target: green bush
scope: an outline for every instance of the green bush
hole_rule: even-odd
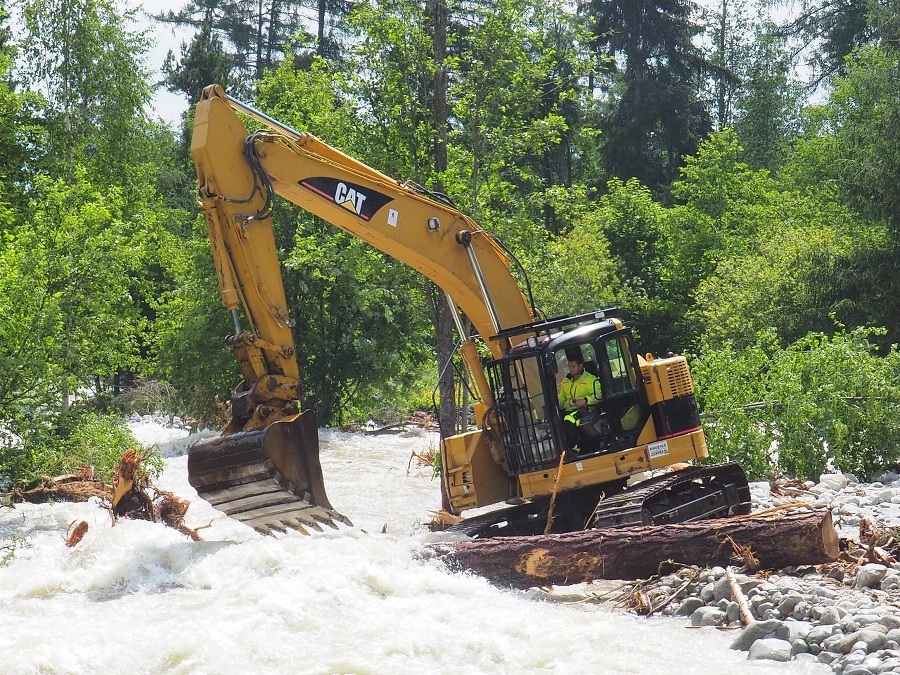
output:
[[[740,462],[752,478],[765,479],[773,473],[815,479],[824,471],[839,470],[865,478],[900,462],[900,354],[895,345],[884,358],[875,354],[868,338],[882,331],[859,328],[850,332],[842,330],[832,337],[812,332],[784,349],[778,345],[772,331],[761,334],[754,346],[739,353],[727,345],[693,362],[692,368],[713,462],[731,460]]]
[[[110,483],[114,469],[125,450],[136,449],[148,456],[143,465],[151,476],[159,475],[163,466],[163,460],[155,450],[144,451],[121,417],[113,415],[104,415],[88,409],[73,408],[61,415],[50,418],[24,417],[4,425],[18,436],[4,434],[0,439],[0,491],[6,491],[16,484],[33,482],[45,475],[53,476],[76,472],[81,464],[91,466],[99,479]]]

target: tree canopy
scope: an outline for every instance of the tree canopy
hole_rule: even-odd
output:
[[[163,67],[164,86],[196,103],[203,86],[217,81],[277,119],[308,132],[393,177],[444,193],[507,246],[516,277],[547,317],[616,305],[635,330],[643,351],[690,353],[715,456],[745,459],[758,477],[773,469],[809,475],[830,466],[866,472],[895,458],[898,378],[900,181],[897,2],[831,4],[811,0],[783,26],[750,2],[701,13],[687,0],[661,2],[492,0],[480,2],[233,2],[205,0],[155,18],[194,31]],[[121,412],[142,386],[161,382],[169,409],[212,424],[220,422],[238,371],[222,340],[231,328],[218,293],[189,154],[192,113],[174,130],[146,114],[156,77],[147,70],[148,34],[135,29],[135,14],[105,0],[19,0],[0,3],[0,448],[0,477],[64,468],[88,432],[104,447],[121,441]],[[278,203],[273,220],[308,398],[323,425],[353,424],[388,408],[403,410],[427,400],[453,344],[442,295],[418,274],[293,206]],[[794,71],[815,61],[816,98]]]

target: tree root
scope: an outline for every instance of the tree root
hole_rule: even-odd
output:
[[[99,499],[101,508],[108,510],[114,526],[119,519],[136,519],[162,523],[197,541],[202,540],[198,532],[210,524],[192,530],[184,524],[184,518],[190,503],[170,492],[161,490],[151,484],[149,477],[141,468],[140,464],[144,459],[133,448],[124,452],[114,472],[112,486],[104,484],[87,465],[82,465],[77,473],[55,477],[43,476],[36,484],[12,490],[8,495],[13,503],[84,502],[95,496]],[[83,521],[66,533],[65,539],[67,546],[72,547],[78,544],[87,531],[87,523]]]

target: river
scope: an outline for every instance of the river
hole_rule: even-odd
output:
[[[636,617],[590,601],[548,600],[541,593],[503,590],[471,575],[447,572],[438,562],[417,560],[416,549],[440,537],[422,526],[440,505],[438,484],[430,477],[430,469],[410,461],[411,453],[436,446],[436,435],[421,431],[379,436],[322,431],[321,455],[328,495],[334,507],[354,521],[354,526],[307,537],[297,534],[264,537],[219,513],[197,497],[186,481],[186,433],[145,418],[131,425],[141,442],[158,444],[168,460],[157,485],[192,500],[185,522],[193,528],[208,524],[197,543],[160,524],[121,520],[114,528],[97,503],[34,505],[0,508],[0,543],[27,542],[0,571],[0,673],[205,673],[400,674],[518,673],[603,674],[823,674],[831,671],[819,665],[746,661],[746,653],[727,649],[735,633],[710,628],[690,629],[686,619]],[[87,520],[90,530],[76,547],[66,548],[63,538],[70,523]]]

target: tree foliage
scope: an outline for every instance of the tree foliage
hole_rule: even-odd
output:
[[[763,332],[752,347],[740,351],[727,344],[710,351],[692,364],[702,410],[708,421],[706,426],[712,461],[738,460],[756,480],[783,474],[814,479],[826,471],[847,471],[869,479],[875,472],[900,460],[900,381],[897,376],[900,354],[895,346],[884,358],[873,354],[868,329],[842,330],[830,337],[812,332],[787,347],[780,347],[772,332]]]
[[[409,284],[409,270],[403,264],[391,260],[361,241],[339,232],[333,232],[329,224],[299,230],[296,243],[284,265],[298,277],[292,282],[293,295],[289,298],[298,331],[305,343],[319,345],[315,350],[306,349],[300,356],[307,397],[314,405],[322,424],[339,424],[377,406],[376,401],[399,401],[419,378],[419,369],[431,352],[426,347],[428,322],[422,311],[424,301]]]
[[[132,140],[143,130],[135,122],[139,119],[150,96],[149,79],[140,58],[149,46],[144,33],[127,30],[127,25],[134,20],[134,12],[119,13],[115,6],[106,0],[28,0],[23,7],[25,33],[19,43],[24,63],[24,71],[31,85],[46,96],[45,125],[49,147],[45,157],[60,168],[50,170],[71,176],[77,164],[90,164],[92,172],[114,182],[119,177],[115,170],[124,167],[129,159],[138,160],[139,154]]]
[[[828,167],[830,174],[837,179],[848,201],[860,211],[869,215],[886,219],[900,233],[900,196],[896,187],[900,182],[900,91],[900,49],[885,49],[868,46],[854,54],[847,64],[848,74],[836,83],[829,107],[829,120],[836,132],[831,140],[834,145],[834,160]]]
[[[241,99],[250,100],[255,92],[255,82],[274,69],[288,56],[306,61],[311,53],[335,58],[339,56],[340,21],[347,12],[347,4],[341,0],[272,0],[251,3],[234,0],[202,0],[188,2],[178,11],[163,12],[155,15],[155,20],[182,27],[193,27],[198,30],[189,43],[182,43],[180,60],[170,50],[165,63],[166,84],[171,90],[183,92],[192,104],[197,102],[203,86],[216,82],[226,86]],[[308,8],[316,11],[317,29],[314,34],[309,32]]]
[[[204,87],[215,82],[232,91],[232,71],[234,67],[233,57],[226,53],[220,37],[212,31],[208,25],[204,24],[188,43],[181,43],[181,58],[177,61],[174,53],[170,50],[163,65],[163,70],[167,89],[174,93],[181,92],[193,106],[199,101]]]
[[[751,168],[764,168],[774,171],[780,168],[790,150],[791,143],[799,133],[801,104],[803,100],[802,87],[790,80],[791,60],[783,42],[775,34],[774,28],[769,22],[756,27],[755,39],[750,47],[745,66],[741,73],[743,79],[742,86],[734,93],[735,119],[734,126],[744,150],[743,158]]]
[[[594,36],[593,46],[598,54],[611,58],[608,87],[613,93],[603,129],[602,140],[605,164],[610,175],[625,180],[634,177],[653,190],[662,192],[676,176],[682,156],[692,154],[700,141],[712,128],[710,113],[698,96],[699,83],[712,67],[692,41],[702,30],[695,22],[693,3],[682,0],[655,2],[644,0],[590,0],[582,5]]]
[[[866,44],[875,36],[876,32],[868,16],[869,0],[844,0],[840,2],[824,2],[820,0],[803,0],[800,4],[800,11],[793,15],[779,30],[783,36],[800,39],[801,49],[806,55],[806,64],[811,72],[812,83],[817,84],[844,73],[845,58],[857,48]]]

